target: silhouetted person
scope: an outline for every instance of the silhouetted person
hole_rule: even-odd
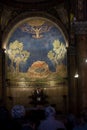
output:
[[[38,129],[39,130],[58,130],[56,129],[61,128],[65,130],[65,126],[64,125],[61,121],[57,120],[56,120],[55,116],[56,112],[54,108],[50,106],[48,106],[45,110],[46,119],[41,121],[39,126]]]

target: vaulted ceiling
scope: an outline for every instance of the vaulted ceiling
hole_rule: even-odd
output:
[[[53,6],[58,5],[62,3],[64,3],[65,0],[1,0],[0,3],[15,7],[20,8],[30,8],[34,9],[41,8],[39,9],[49,8]]]

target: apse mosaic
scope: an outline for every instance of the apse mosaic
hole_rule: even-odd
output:
[[[27,87],[31,86],[30,87],[38,85],[43,86],[58,86],[58,84],[61,84],[65,82],[65,78],[67,77],[67,57],[66,42],[63,34],[60,28],[54,23],[47,19],[40,17],[33,17],[20,24],[15,29],[9,38],[6,50],[7,54],[7,74],[6,76],[7,80],[11,86],[22,87],[20,86]]]

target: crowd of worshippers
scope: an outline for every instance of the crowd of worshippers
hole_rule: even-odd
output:
[[[60,113],[57,113],[54,107],[50,105],[44,108],[30,109],[32,110],[27,111],[24,106],[20,105],[15,105],[9,112],[7,108],[3,106],[0,107],[0,129],[9,130],[40,130],[87,130],[87,109],[86,109],[79,114],[78,116],[73,114],[74,113],[69,113],[63,116],[64,115],[60,116],[63,118],[58,118],[58,114],[61,115]]]

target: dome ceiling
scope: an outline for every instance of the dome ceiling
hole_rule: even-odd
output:
[[[55,0],[1,0],[0,3],[5,4],[9,6],[11,6],[19,8],[27,8],[27,7],[31,9],[32,7],[32,9],[35,8],[33,9],[40,8],[46,8],[44,7],[48,8],[49,6],[49,8],[56,5],[60,5],[59,4],[64,2],[66,0],[57,0],[59,1]]]
[[[41,2],[46,3],[50,3],[54,2],[59,3],[63,2],[65,0],[57,0],[59,1],[55,0],[12,0],[14,1],[10,0],[0,0],[4,2],[4,3],[9,2],[13,3],[16,2],[14,3],[18,2],[23,3],[21,2],[26,3],[43,3]]]
[[[13,0],[17,2],[22,2],[33,3],[42,2],[46,2],[50,0]]]

